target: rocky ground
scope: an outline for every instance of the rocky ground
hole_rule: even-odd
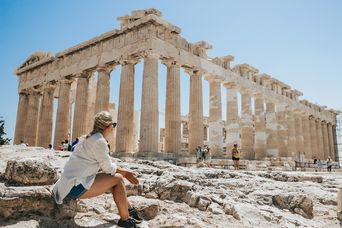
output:
[[[342,187],[342,173],[337,172],[329,173],[311,173],[297,172],[235,171],[222,169],[204,168],[188,168],[176,166],[162,161],[152,161],[131,159],[112,159],[120,166],[134,170],[139,173],[140,186],[132,186],[127,183],[129,198],[138,209],[139,213],[145,220],[140,227],[267,227],[342,227],[337,217],[337,193]],[[77,202],[70,201],[61,206],[55,205],[48,189],[57,178],[70,152],[54,152],[40,148],[28,148],[17,146],[2,146],[0,152],[0,227],[116,227],[115,222],[119,219],[116,208],[110,194]]]

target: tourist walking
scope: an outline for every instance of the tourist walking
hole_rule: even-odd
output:
[[[322,170],[322,162],[319,158],[317,161],[317,166],[318,172],[321,172]]]
[[[200,145],[198,145],[198,147],[196,149],[196,154],[197,162],[200,162],[201,161],[203,157],[202,153],[202,149]]]
[[[210,148],[207,146],[204,150],[205,160],[206,158],[206,164],[209,166],[207,167],[211,167],[211,161],[212,157]]]
[[[139,183],[136,174],[132,171],[119,167],[111,161],[106,140],[111,136],[115,125],[112,121],[111,114],[105,110],[95,115],[93,130],[88,134],[84,140],[80,142],[71,155],[64,167],[63,172],[60,178],[55,184],[52,191],[57,204],[62,204],[64,198],[79,199],[89,198],[101,195],[107,192],[111,192],[118,209],[120,217],[117,225],[120,227],[136,227],[136,223],[143,221],[139,217],[136,210],[128,201],[124,181],[125,178],[131,183],[135,185]],[[102,173],[98,173],[101,169]]]
[[[236,144],[234,144],[232,151],[232,159],[234,164],[234,168],[235,170],[239,170],[239,166],[240,152],[238,148],[238,145]]]
[[[74,150],[79,141],[79,138],[76,138],[72,143],[71,147],[71,151],[75,151]]]
[[[330,172],[332,171],[332,164],[333,162],[330,156],[329,155],[326,161],[327,167],[327,171]]]

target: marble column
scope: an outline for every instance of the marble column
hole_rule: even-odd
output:
[[[116,152],[133,152],[134,142],[133,138],[134,134],[134,92],[135,66],[138,62],[138,59],[134,60],[124,60],[126,61],[121,62],[121,68],[120,91],[119,97],[118,116],[117,120],[118,122],[116,136]]]
[[[39,123],[39,111],[41,99],[41,92],[32,90],[29,94],[29,99],[27,113],[27,119],[25,125],[25,138],[24,142],[28,144],[30,146],[36,146],[37,144],[38,127]]]
[[[70,123],[70,111],[69,107],[70,101],[70,90],[72,81],[68,80],[62,80],[60,83],[59,91],[58,104],[56,118],[55,130],[54,139],[54,146],[55,150],[60,144],[62,140],[63,141],[68,138]]]
[[[196,146],[203,146],[203,139],[204,135],[203,128],[203,106],[202,83],[202,74],[198,71],[191,71],[187,72],[190,76],[190,97],[189,120],[189,134],[188,138],[189,146],[189,154],[195,154]]]
[[[305,156],[309,159],[313,159],[314,157],[322,159],[323,158],[318,157],[318,150],[317,135],[316,122],[314,117],[312,116],[310,116],[310,124],[311,142],[311,157],[309,157]]]
[[[299,156],[300,152],[306,151],[304,149],[304,142],[303,129],[302,114],[298,112],[296,112],[294,113],[295,121],[295,131],[296,145],[296,149],[294,159],[295,157],[298,161],[300,157]]]
[[[110,74],[113,69],[107,66],[106,67],[102,66],[97,68],[98,76],[97,86],[96,91],[95,110],[95,114],[103,110],[109,110],[110,89]]]
[[[279,157],[288,157],[288,128],[286,120],[286,105],[284,104],[278,104],[277,107],[276,117],[278,126],[277,125],[278,144],[279,153]]]
[[[318,118],[314,121],[316,121],[317,143],[317,154],[318,158],[322,159],[320,160],[325,160],[326,158],[324,156],[323,139],[322,124],[320,119]]]
[[[171,60],[162,62],[166,65],[167,69],[166,97],[165,106],[165,150],[163,150],[167,153],[173,153],[180,154],[181,150],[181,119],[180,108],[181,110],[180,101],[180,64]]]
[[[140,134],[139,153],[154,152],[158,152],[159,134],[159,122],[158,99],[158,56],[153,54],[144,57],[143,81],[142,92],[141,109],[140,130]]]
[[[325,159],[327,159],[328,156],[330,156],[329,151],[329,144],[328,133],[328,129],[326,121],[322,121],[322,128],[323,142],[324,158]]]
[[[222,122],[222,114],[221,91],[221,81],[217,78],[213,76],[208,76],[205,78],[209,81],[210,91],[210,99],[209,103],[210,107],[209,112],[209,147],[211,148],[211,152],[213,157],[223,157],[223,144],[222,127],[223,129]]]
[[[256,94],[255,97],[255,114],[254,118],[255,122],[255,143],[254,147],[255,153],[255,159],[260,160],[266,157],[266,145],[267,141],[266,126],[265,117],[264,98],[262,94]]]
[[[330,123],[329,122],[327,126],[328,130],[328,134],[329,148],[329,156],[333,159],[335,156],[334,148],[333,133],[332,124]]]
[[[266,133],[267,137],[266,146],[266,157],[277,158],[279,155],[278,143],[277,126],[276,116],[275,109],[275,104],[271,101],[267,101],[266,106]]]
[[[288,110],[287,113],[287,117],[288,135],[288,147],[287,145],[288,150],[287,157],[291,157],[291,158],[295,159],[296,155],[296,150],[297,152],[296,145],[296,133],[295,120],[294,111],[292,110]]]
[[[29,98],[27,93],[25,92],[20,92],[19,95],[18,107],[17,111],[16,124],[14,139],[14,144],[20,144],[21,141],[24,141],[25,129],[25,125],[27,117],[27,111]]]
[[[226,116],[227,121],[226,122],[226,148],[228,156],[231,157],[231,151],[233,147],[234,144],[240,144],[240,129],[238,111],[238,103],[237,96],[238,90],[235,84],[233,83],[225,83],[224,85],[226,89],[227,93]]]
[[[47,148],[49,144],[52,144],[52,138],[53,116],[53,108],[54,96],[55,86],[53,85],[49,85],[44,89],[42,102],[41,107],[39,124],[38,131],[38,136],[37,145],[43,147]]]
[[[88,102],[88,95],[89,81],[89,77],[93,74],[89,72],[84,72],[78,77],[77,81],[76,96],[74,110],[73,128],[72,135],[72,140],[73,140],[87,133],[87,124]]]
[[[337,138],[336,125],[333,125],[332,127],[333,137],[334,141],[333,139],[334,145],[334,156],[330,157],[335,161],[339,161],[339,153],[337,143]]]
[[[251,107],[251,96],[250,92],[244,89],[240,90],[241,96],[242,109],[241,118],[241,158],[243,159],[247,159],[251,160],[255,159],[254,148],[254,138],[253,119]]]
[[[311,134],[311,124],[310,117],[305,114],[302,116],[303,136],[304,141],[303,141],[305,157],[308,159],[311,159],[313,155],[312,152]]]

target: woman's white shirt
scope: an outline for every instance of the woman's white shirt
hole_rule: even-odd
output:
[[[70,157],[66,163],[64,169],[60,178],[53,187],[52,191],[57,204],[61,204],[63,200],[69,193],[73,186],[78,186],[76,185],[82,184],[85,189],[89,189],[93,183],[95,179],[96,175],[101,168],[104,173],[115,175],[117,167],[116,164],[112,163],[109,154],[109,150],[108,145],[106,140],[101,133],[96,133],[83,141],[78,143]]]

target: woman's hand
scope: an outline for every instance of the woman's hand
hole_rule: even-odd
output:
[[[135,185],[139,184],[139,180],[137,178],[137,174],[131,171],[128,171],[127,169],[125,176],[126,179],[131,183]]]
[[[137,178],[137,174],[135,172],[121,168],[122,167],[117,167],[117,173],[119,173],[123,175],[123,177],[125,177],[130,183],[135,184],[133,185],[139,184],[139,180]]]

